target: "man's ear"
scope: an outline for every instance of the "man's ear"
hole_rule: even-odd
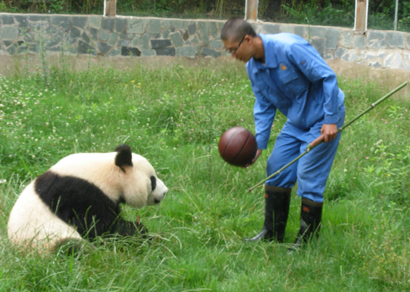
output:
[[[244,37],[244,41],[245,41],[249,44],[253,41],[253,37],[249,35],[247,35]]]

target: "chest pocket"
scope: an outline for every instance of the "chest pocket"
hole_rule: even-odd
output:
[[[292,70],[288,68],[287,67],[287,66],[281,63],[280,65],[280,69],[278,71],[278,76],[280,80],[283,85],[286,85],[291,82],[297,79],[298,79],[298,75]]]
[[[300,97],[301,93],[305,90],[306,86],[305,85],[305,79],[300,77],[293,69],[294,68],[287,68],[286,64],[281,63],[278,69],[277,73],[278,78],[282,84],[284,91],[288,94],[290,98],[294,99]]]

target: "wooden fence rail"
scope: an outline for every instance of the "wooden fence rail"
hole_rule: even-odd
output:
[[[367,31],[368,7],[370,0],[355,0],[355,14],[354,29],[358,34],[363,34]],[[259,0],[245,0],[245,20],[256,21],[258,18],[258,12]],[[103,16],[107,16],[109,17],[116,16],[116,0],[104,0],[104,12]],[[394,30],[397,30],[397,22],[398,0],[396,0],[396,9],[394,26]]]

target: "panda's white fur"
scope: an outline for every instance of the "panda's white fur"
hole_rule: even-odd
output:
[[[127,145],[121,145],[118,152],[104,153],[81,153],[68,156],[62,159],[45,173],[40,181],[41,176],[32,181],[21,193],[11,212],[8,224],[8,235],[13,244],[29,247],[40,247],[50,251],[60,243],[68,239],[83,239],[76,226],[64,221],[61,217],[53,208],[64,208],[59,206],[55,207],[49,206],[44,197],[50,194],[57,196],[52,184],[45,195],[41,193],[47,186],[50,177],[59,181],[65,180],[60,187],[68,187],[70,195],[77,196],[79,201],[88,195],[87,190],[83,195],[84,191],[76,178],[81,180],[82,186],[95,186],[97,191],[101,191],[103,195],[109,198],[108,205],[115,209],[122,202],[136,208],[158,204],[165,196],[168,190],[164,183],[158,178],[152,165],[142,156],[132,153]],[[102,211],[94,209],[95,214],[103,220],[106,216],[104,207]],[[98,192],[94,199],[105,198]],[[120,222],[116,230],[120,230],[122,227]],[[65,199],[70,204],[76,203]],[[127,158],[120,158],[121,155]]]

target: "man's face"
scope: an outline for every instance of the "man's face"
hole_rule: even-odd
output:
[[[250,53],[249,48],[249,37],[250,36],[246,35],[239,41],[232,41],[232,39],[227,40],[223,40],[224,45],[227,52],[231,54],[233,56],[231,57],[244,62],[248,62],[252,56]]]

